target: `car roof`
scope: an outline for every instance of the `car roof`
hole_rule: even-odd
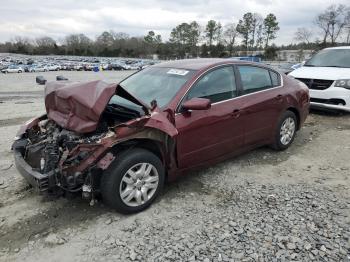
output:
[[[176,60],[157,64],[152,67],[174,68],[193,70],[199,70],[204,69],[211,66],[229,63],[252,64],[256,64],[254,63],[232,59],[214,58],[200,58],[196,59],[190,59]]]

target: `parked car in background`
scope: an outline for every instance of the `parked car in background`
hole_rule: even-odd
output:
[[[13,147],[16,165],[20,173],[36,188],[42,192],[82,192],[84,196],[93,200],[95,195],[100,192],[105,203],[123,213],[138,212],[146,208],[155,200],[162,188],[166,179],[170,181],[192,169],[215,163],[263,145],[270,145],[277,150],[284,150],[291,145],[297,132],[304,122],[308,114],[309,102],[308,88],[302,83],[261,64],[223,59],[195,59],[176,61],[154,65],[132,75],[118,84],[110,84],[100,81],[81,83],[70,83],[54,82],[47,84],[45,92],[45,103],[47,114],[27,122],[18,131]]]
[[[43,65],[36,65],[34,64],[28,67],[28,72],[45,72],[49,71],[48,67]]]
[[[109,64],[105,63],[106,64],[102,64],[100,65],[102,69],[102,70],[106,71],[104,70],[109,70]]]
[[[305,61],[303,61],[303,62],[295,64],[294,64],[290,67],[294,70],[297,69],[301,67],[305,64]]]
[[[336,47],[323,49],[306,62],[303,66],[291,72],[289,75],[299,80],[307,85],[310,90],[311,106],[316,108],[341,110],[350,112],[350,46],[344,46],[342,47]]]
[[[81,64],[78,64],[74,65],[74,70],[79,71],[80,71],[84,70],[84,66]]]
[[[57,71],[61,70],[61,66],[59,65],[54,64],[50,64],[46,66],[49,71]]]
[[[241,57],[232,57],[228,59],[231,59],[243,61],[258,62],[261,62],[261,57],[255,56],[245,56]]]
[[[73,71],[75,70],[74,65],[75,64],[64,64],[61,66],[62,70]]]
[[[11,65],[6,68],[0,71],[3,73],[20,73],[24,72],[24,70],[21,66],[15,65]]]
[[[112,63],[112,65],[111,63],[109,67],[111,71],[112,70],[118,70],[118,71],[122,70],[126,70],[124,66],[118,63]]]
[[[292,68],[293,64],[289,63],[282,63],[278,65],[275,68],[281,72],[282,72],[287,75],[295,69]]]

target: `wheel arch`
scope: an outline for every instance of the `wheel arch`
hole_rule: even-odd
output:
[[[300,113],[298,109],[294,107],[290,107],[285,111],[290,111],[294,113],[297,119],[297,130],[299,130],[301,126],[300,123]]]
[[[166,158],[165,156],[167,149],[166,151],[166,146],[159,141],[153,139],[147,138],[133,138],[119,143],[113,146],[112,151],[117,155],[122,151],[129,150],[127,149],[134,148],[141,148],[149,151],[156,155],[162,162],[165,166],[166,162]]]

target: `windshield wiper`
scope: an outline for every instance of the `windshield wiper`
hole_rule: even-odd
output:
[[[331,65],[309,65],[305,64],[304,66],[307,67],[328,67],[343,68],[350,68],[350,67],[343,66]]]
[[[342,66],[333,65],[329,65],[327,66],[321,66],[324,67],[329,67],[342,68],[348,68],[350,67]]]

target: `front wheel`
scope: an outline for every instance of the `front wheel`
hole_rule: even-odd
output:
[[[111,207],[124,214],[139,212],[147,208],[152,203],[162,190],[164,183],[164,166],[159,158],[148,150],[140,149],[134,149],[123,151],[104,173],[101,180],[101,192],[104,202]]]
[[[288,148],[292,143],[295,137],[297,129],[297,120],[296,116],[293,112],[289,111],[287,111],[280,117],[275,134],[274,140],[275,140],[272,146],[274,149],[279,150],[284,150]]]

